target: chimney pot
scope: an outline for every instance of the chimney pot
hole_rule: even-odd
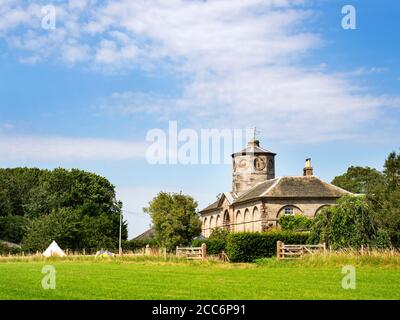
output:
[[[306,176],[313,176],[313,169],[311,165],[311,158],[307,158],[305,161],[305,166],[303,170],[303,175]]]

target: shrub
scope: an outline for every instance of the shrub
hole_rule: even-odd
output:
[[[153,239],[149,239],[145,240],[126,240],[122,242],[122,246],[123,250],[134,251],[141,249],[147,246],[148,245],[151,247],[157,246],[157,244],[155,240]]]
[[[214,255],[218,254],[223,251],[225,251],[226,245],[226,241],[219,239],[205,239],[203,240],[199,239],[195,239],[197,240],[193,240],[191,245],[194,247],[199,247],[204,243],[206,244],[207,248],[207,254],[211,254]]]
[[[0,243],[0,255],[15,254],[20,254],[22,252],[21,248],[17,247],[13,247],[1,242]]]
[[[300,214],[295,214],[297,215],[285,215],[279,218],[279,225],[281,226],[282,230],[299,231],[309,230],[310,229],[312,224],[312,220],[309,218],[305,216]]]
[[[228,238],[229,232],[223,229],[219,228],[214,228],[209,238],[201,240],[202,239],[197,239],[192,241],[192,246],[196,247],[200,247],[203,243],[205,243],[207,247],[207,254],[213,254],[215,255],[220,253],[221,252],[226,250],[227,236]]]
[[[373,211],[370,205],[364,197],[354,196],[347,196],[338,200],[336,206],[328,207],[322,210],[315,218],[311,229],[310,240],[311,243],[325,242],[334,249],[349,248],[358,248],[363,245],[382,248],[390,246],[390,237],[386,230],[378,228],[373,219]]]
[[[276,242],[281,241],[287,244],[305,244],[308,239],[308,233],[301,232],[279,231],[268,231],[270,232],[256,233],[243,232],[239,233],[232,233],[228,235],[226,248],[228,256],[232,262],[250,262],[256,259],[266,257],[273,257],[276,253]]]

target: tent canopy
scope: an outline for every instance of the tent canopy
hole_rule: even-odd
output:
[[[47,257],[56,256],[64,257],[65,255],[64,251],[61,249],[55,241],[53,241],[47,249],[43,252],[43,256]]]

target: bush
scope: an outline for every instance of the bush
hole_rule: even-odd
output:
[[[207,254],[211,254],[214,255],[218,254],[226,249],[226,241],[224,241],[220,239],[205,239],[203,240],[199,239],[195,239],[197,240],[193,240],[191,245],[194,247],[199,247],[204,243],[206,244],[207,248]]]
[[[276,253],[276,242],[281,241],[287,244],[305,244],[309,237],[308,233],[301,232],[279,231],[268,231],[270,232],[256,233],[243,232],[239,233],[232,233],[228,235],[226,248],[228,256],[232,262],[250,262],[256,259],[266,257],[273,257]]]
[[[362,245],[367,245],[373,247],[385,248],[390,246],[390,237],[386,230],[378,228],[373,219],[373,211],[370,205],[364,197],[356,196],[347,196],[337,200],[337,205],[323,209],[315,218],[311,229],[310,240],[311,243],[319,243],[324,242],[332,246],[333,249],[352,248],[358,248]]]
[[[157,244],[155,240],[153,239],[150,239],[146,240],[126,240],[122,242],[122,247],[124,251],[128,250],[129,251],[135,251],[143,248],[147,246],[148,245],[151,247],[157,246]]]
[[[311,229],[312,221],[310,218],[300,214],[295,214],[297,215],[285,215],[279,218],[279,225],[281,226],[282,230],[299,231],[303,231]]]
[[[0,242],[0,255],[15,254],[20,254],[22,252],[21,248],[17,247],[12,247],[4,243]]]
[[[207,254],[214,254],[214,255],[218,254],[223,251],[226,251],[226,247],[227,239],[229,232],[223,229],[219,228],[214,228],[209,238],[201,240],[202,239],[197,239],[192,241],[192,246],[195,247],[199,247],[204,243],[206,244],[207,248]]]

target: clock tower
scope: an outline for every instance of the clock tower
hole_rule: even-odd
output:
[[[233,192],[239,195],[246,191],[258,183],[267,180],[275,178],[275,156],[276,154],[261,147],[259,141],[253,138],[248,143],[246,148],[239,152],[232,154],[233,162],[233,177],[232,188]]]

